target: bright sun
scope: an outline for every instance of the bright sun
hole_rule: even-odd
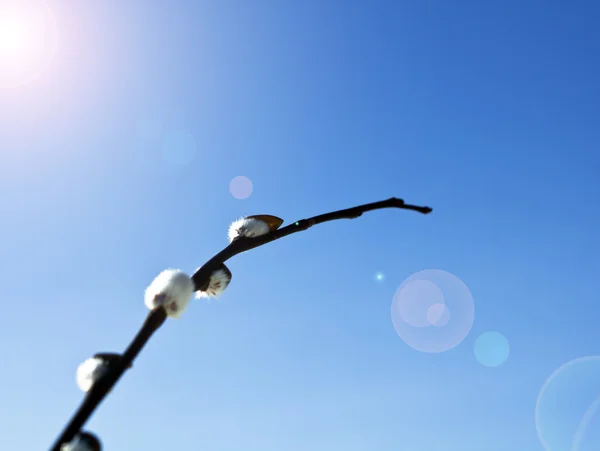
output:
[[[16,15],[7,15],[0,18],[0,62],[4,65],[9,65],[14,64],[21,58],[26,58],[28,52],[31,48],[32,40],[32,31],[31,26],[24,17],[20,17]]]
[[[54,18],[45,0],[0,0],[0,88],[14,87],[28,83],[38,78],[49,65],[55,53],[57,41],[57,31]]]

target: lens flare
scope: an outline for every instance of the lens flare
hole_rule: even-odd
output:
[[[437,327],[441,327],[447,324],[450,319],[450,311],[447,306],[443,303],[436,303],[427,308],[427,319],[428,323],[432,325]]]
[[[600,421],[600,356],[589,356],[572,360],[554,371],[546,381],[539,393],[535,411],[535,421],[539,439],[547,451],[590,451],[600,449],[600,437],[598,425]]]
[[[455,347],[465,339],[471,329],[474,319],[474,306],[472,296],[467,286],[456,276],[448,272],[440,270],[425,270],[412,275],[403,282],[397,289],[392,302],[391,311],[392,321],[397,334],[406,344],[419,351],[431,353],[441,353]]]
[[[478,362],[487,367],[496,367],[501,365],[508,359],[510,351],[509,343],[505,336],[498,332],[490,331],[481,334],[476,340],[474,346],[474,353]]]
[[[253,188],[253,184],[251,180],[247,177],[243,176],[237,176],[232,179],[230,183],[230,191],[234,198],[241,200],[248,198],[252,194]]]

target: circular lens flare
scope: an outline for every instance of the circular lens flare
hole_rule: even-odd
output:
[[[474,346],[474,353],[477,360],[483,365],[489,367],[496,367],[501,365],[509,358],[510,348],[509,343],[505,336],[498,332],[490,331],[481,334],[476,340]]]
[[[447,324],[450,319],[450,311],[446,305],[442,303],[437,303],[430,306],[427,310],[427,319],[430,324],[437,327],[441,327]]]
[[[431,353],[441,353],[453,348],[461,343],[466,337],[471,329],[474,319],[474,305],[472,296],[467,286],[456,276],[448,272],[440,270],[427,270],[415,273],[406,279],[397,289],[392,302],[391,311],[393,326],[399,336],[406,344],[419,351]]]
[[[397,300],[398,310],[403,321],[414,327],[430,327],[436,320],[432,321],[429,314],[429,310],[435,305],[444,305],[444,296],[438,285],[427,280],[414,280],[407,283],[401,288],[396,291],[395,299]]]
[[[596,425],[600,423],[600,356],[589,356],[573,360],[556,369],[546,381],[539,393],[535,410],[535,421],[539,439],[547,451],[563,450],[568,451],[583,451],[600,449],[600,436]]]
[[[251,180],[247,177],[243,176],[237,176],[232,179],[230,183],[230,191],[233,196],[237,199],[242,200],[248,198],[252,194],[253,188],[253,184]]]

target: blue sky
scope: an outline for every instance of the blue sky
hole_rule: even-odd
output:
[[[589,1],[324,1],[278,2],[270,0],[82,2],[51,0],[61,37],[53,63],[36,82],[0,92],[0,225],[4,310],[0,323],[5,372],[0,373],[1,449],[47,449],[82,399],[73,379],[78,364],[97,351],[122,352],[146,316],[142,291],[163,268],[176,267],[191,272],[227,244],[227,225],[242,215],[265,213],[293,220],[394,196],[435,208],[430,216],[391,210],[375,211],[355,220],[325,224],[239,256],[228,263],[234,279],[220,301],[194,301],[181,320],[168,320],[88,424],[110,451],[188,449],[219,451],[398,451],[543,451],[534,420],[538,395],[548,377],[563,364],[580,357],[599,355],[597,284],[599,279],[600,63],[599,4]],[[413,273],[433,269],[451,272],[469,287],[475,308],[473,328],[459,345],[443,353],[422,353],[405,344],[394,329],[389,309],[397,289]],[[538,417],[550,451],[570,451],[577,426],[599,395],[600,365],[591,360],[550,387]],[[498,367],[485,367],[475,359],[475,340],[488,330],[501,333],[511,346],[508,360]],[[600,412],[589,420],[579,451],[599,449]],[[253,180],[253,193],[242,201],[231,196],[229,182],[240,174]]]

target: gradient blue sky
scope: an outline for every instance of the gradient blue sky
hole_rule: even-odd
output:
[[[144,319],[143,289],[163,268],[178,267],[191,272],[227,244],[228,223],[245,214],[269,213],[290,220],[395,196],[434,207],[430,217],[395,210],[376,211],[359,219],[322,225],[230,260],[233,281],[220,302],[195,301],[181,320],[167,321],[88,424],[109,451],[188,449],[212,451],[542,451],[534,419],[535,402],[545,380],[559,366],[578,357],[600,354],[598,326],[600,143],[600,3],[591,1],[273,1],[81,1],[51,0],[61,37],[53,65],[40,79],[26,86],[0,92],[0,222],[3,313],[0,322],[4,369],[0,374],[1,449],[46,450],[83,398],[73,380],[77,365],[96,351],[123,351]],[[440,354],[421,353],[404,344],[393,328],[389,310],[396,289],[410,274],[427,269],[447,270],[467,284],[475,300],[475,323],[460,346]],[[488,369],[476,361],[473,350],[476,337],[489,330],[501,332],[510,342],[510,357],[503,366]],[[575,424],[599,394],[600,368],[582,385],[562,384],[582,399],[578,409],[546,412],[550,424]],[[193,135],[198,150],[189,164],[177,164],[169,138],[180,131]],[[228,190],[231,178],[249,176],[255,189],[247,200],[236,200]],[[599,450],[600,435],[588,434],[579,451]],[[568,436],[554,437],[551,451],[570,451]],[[600,413],[589,428],[600,431]]]

